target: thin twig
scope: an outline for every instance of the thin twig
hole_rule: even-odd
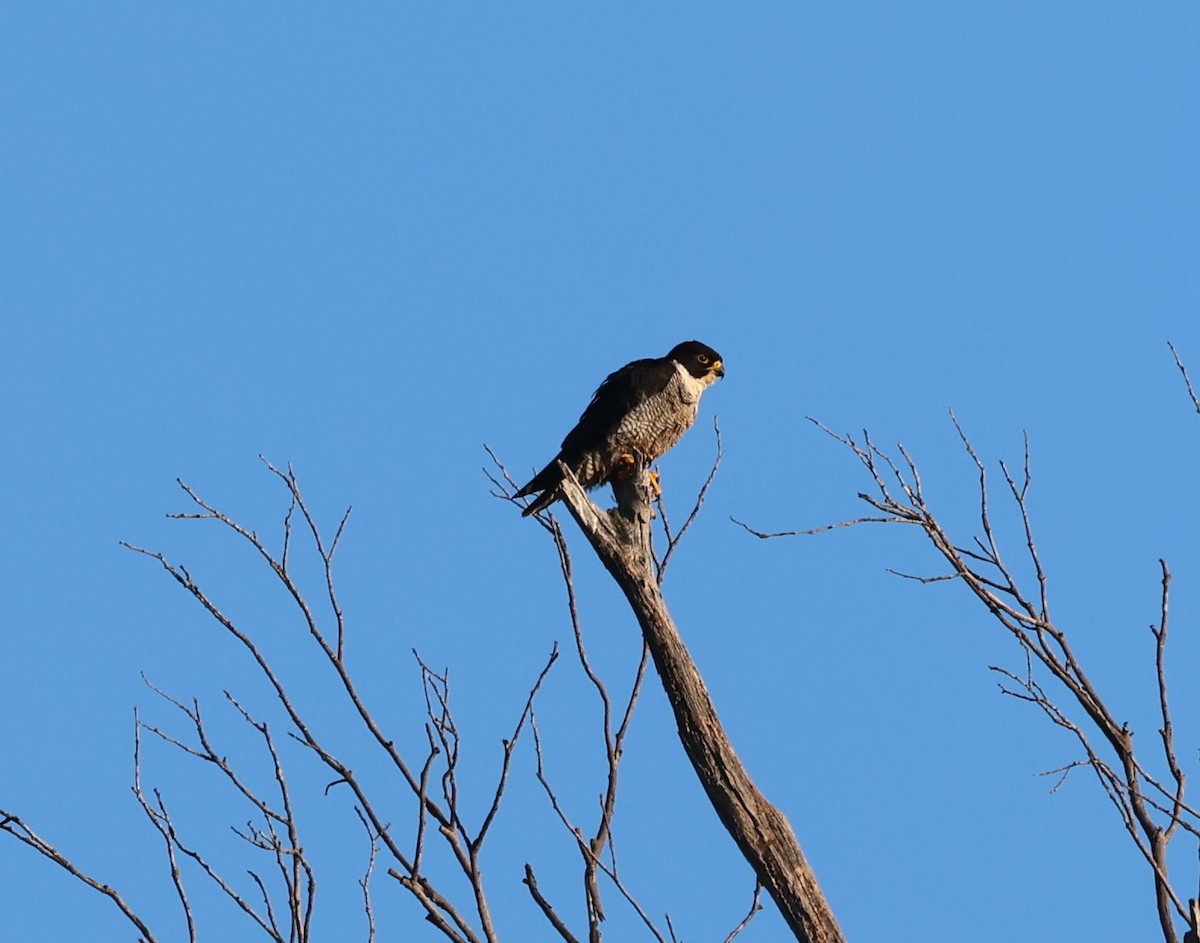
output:
[[[368,837],[369,852],[367,865],[363,876],[359,881],[359,885],[362,890],[364,911],[367,922],[368,934],[368,943],[374,943],[376,936],[376,927],[371,892],[371,880],[375,869],[379,846],[378,835],[373,829],[360,808],[355,806],[354,810]]]
[[[136,799],[151,823],[163,839],[173,886],[182,909],[187,927],[189,943],[195,943],[197,938],[194,916],[179,867],[172,835],[174,830],[169,825],[148,802],[143,792],[141,782],[141,729],[150,729],[141,723],[139,711],[135,708],[134,712],[133,789]]]
[[[20,816],[0,808],[0,830],[11,835],[57,865],[78,880],[109,899],[142,936],[144,943],[157,943],[157,939],[142,919],[125,901],[116,889],[92,877],[80,869],[52,844],[33,831]]]
[[[723,943],[731,943],[741,932],[745,930],[755,916],[762,908],[760,901],[762,889],[761,882],[756,879],[755,886],[750,907],[746,915],[732,931],[728,934]]]
[[[1175,363],[1179,370],[1184,380],[1188,394],[1197,413],[1200,413],[1200,401],[1190,379],[1188,372],[1173,344],[1168,341],[1168,346],[1173,356]]]
[[[713,427],[715,438],[715,456],[707,476],[699,490],[690,513],[677,533],[672,536],[667,520],[665,505],[660,492],[657,498],[656,503],[663,525],[664,532],[668,543],[661,561],[657,564],[656,577],[660,587],[664,581],[667,567],[680,541],[695,522],[704,504],[707,494],[715,479],[725,455],[722,444],[722,438],[718,418],[714,416]]]

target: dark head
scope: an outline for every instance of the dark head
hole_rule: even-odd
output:
[[[705,381],[707,386],[725,375],[722,358],[715,350],[700,342],[693,340],[678,344],[669,352],[668,357],[682,365],[694,377]]]

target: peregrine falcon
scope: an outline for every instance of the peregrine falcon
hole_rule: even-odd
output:
[[[516,493],[518,498],[541,492],[521,513],[526,517],[551,505],[558,497],[558,487],[563,477],[556,464],[560,461],[570,468],[583,487],[590,489],[616,479],[629,477],[635,451],[650,464],[674,446],[696,419],[701,393],[726,374],[719,353],[694,339],[678,344],[664,357],[635,360],[609,375],[597,390],[575,427],[568,433],[556,458]]]

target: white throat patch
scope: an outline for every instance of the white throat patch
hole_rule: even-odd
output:
[[[676,361],[674,365],[679,380],[680,386],[687,402],[698,402],[705,389],[717,379],[716,374],[709,373],[698,379],[692,376],[688,370]]]

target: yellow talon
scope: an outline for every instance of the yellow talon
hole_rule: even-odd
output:
[[[626,481],[631,477],[636,467],[636,461],[633,455],[629,454],[622,454],[616,460],[613,474],[613,478],[618,481]]]
[[[648,475],[652,492],[655,498],[661,497],[662,491],[660,483],[660,474],[656,471],[650,471]]]

